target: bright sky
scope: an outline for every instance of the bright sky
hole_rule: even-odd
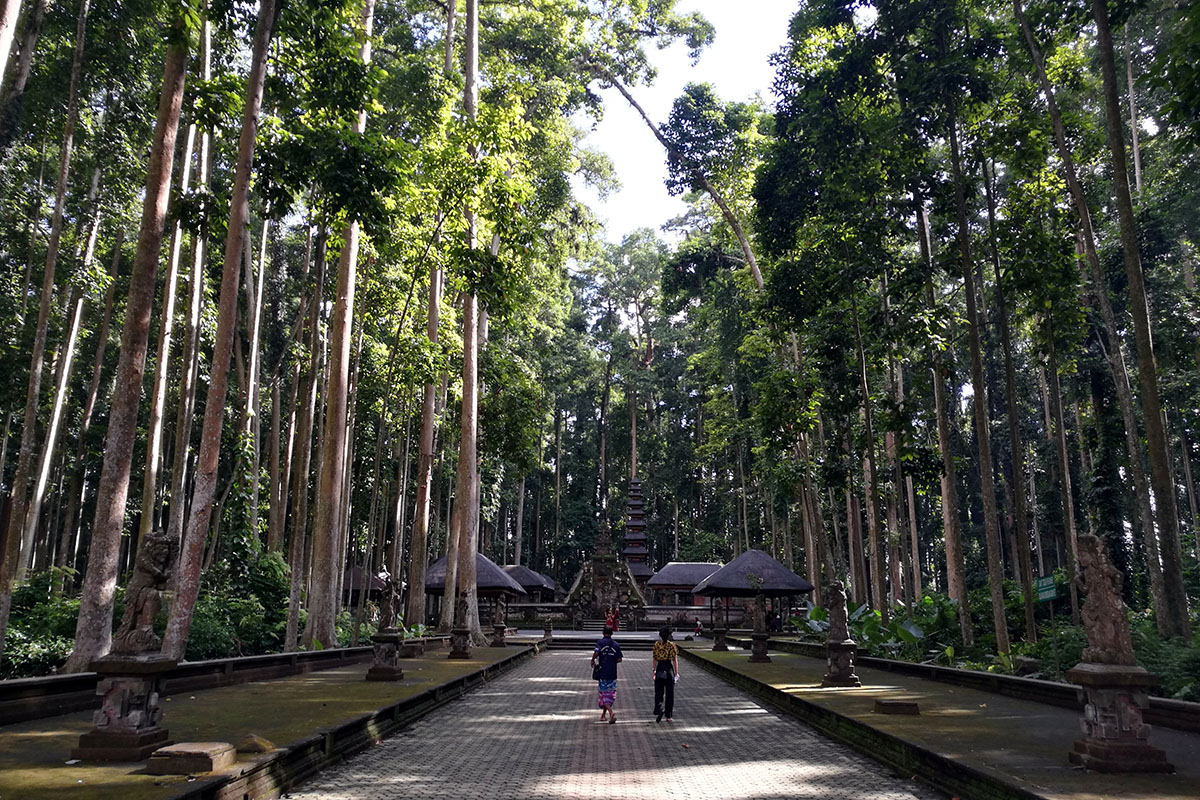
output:
[[[767,58],[780,49],[786,38],[788,22],[798,6],[797,0],[679,0],[677,7],[682,12],[699,11],[715,26],[715,37],[712,46],[703,51],[696,66],[691,65],[685,45],[679,44],[667,50],[649,50],[658,73],[653,86],[632,88],[632,94],[656,123],[665,122],[672,104],[688,82],[710,82],[722,100],[747,100],[759,93],[770,104],[773,100],[770,89],[774,75]],[[587,139],[589,146],[609,154],[622,188],[601,202],[586,186],[576,190],[607,223],[606,239],[616,243],[633,229],[647,226],[656,228],[685,209],[681,198],[668,196],[664,184],[666,173],[664,150],[642,120],[615,89],[604,91],[605,117]]]

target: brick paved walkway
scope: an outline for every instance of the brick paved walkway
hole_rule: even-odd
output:
[[[474,800],[780,800],[795,798],[863,800],[934,800],[943,796],[917,783],[890,775],[886,769],[818,735],[803,724],[764,709],[723,682],[683,663],[673,722],[656,724],[650,715],[653,697],[648,653],[628,653],[622,667],[615,725],[601,724],[586,651],[551,651],[459,700],[338,767],[323,772],[287,797],[317,800],[380,800],[398,798],[470,798]]]

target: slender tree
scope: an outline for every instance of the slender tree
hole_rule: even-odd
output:
[[[277,0],[261,0],[257,17],[234,173],[217,312],[217,323],[205,410],[189,513],[180,546],[179,561],[175,576],[176,592],[163,642],[163,651],[176,658],[182,657],[187,643],[203,565],[203,557],[215,492],[230,359],[237,313],[238,278],[249,217],[249,188],[270,44],[276,19]]]
[[[319,451],[320,479],[318,486],[319,503],[313,531],[313,568],[312,593],[304,639],[306,645],[337,646],[335,622],[338,599],[337,582],[343,566],[337,555],[343,532],[339,525],[343,515],[343,506],[350,501],[344,489],[347,462],[350,373],[355,290],[360,231],[359,219],[350,218],[343,232],[343,245],[339,259],[330,332],[330,354],[328,387],[325,396],[324,428]],[[360,53],[364,63],[370,63],[375,0],[363,0],[361,43]],[[354,133],[361,134],[365,128],[367,112],[363,109],[354,127]]]
[[[190,35],[181,14],[174,17],[164,67],[153,143],[150,154],[140,232],[131,277],[114,392],[110,406],[104,458],[98,485],[96,507],[73,652],[63,670],[70,672],[84,671],[94,658],[105,654],[110,646],[114,595],[117,578],[120,534],[123,528],[130,473],[159,256],[164,231],[176,139],[184,88]]]

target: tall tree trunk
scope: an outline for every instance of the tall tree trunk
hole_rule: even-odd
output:
[[[1093,473],[1092,462],[1085,436],[1084,425],[1078,397],[1073,402],[1073,412],[1076,428],[1076,440],[1080,463],[1080,471],[1081,493],[1087,495],[1086,482]],[[1096,518],[1095,507],[1085,509],[1090,536],[1097,536],[1096,525]]]
[[[519,483],[514,535],[513,553],[511,563],[520,565],[522,561],[522,550],[524,526],[524,512],[526,489],[526,476],[523,475]],[[676,538],[678,542],[678,519],[676,515]],[[678,558],[678,550],[676,546],[676,558]]]
[[[151,533],[157,514],[156,493],[164,433],[163,423],[169,370],[183,232],[180,222],[175,222],[164,284],[158,345],[147,426],[146,446],[138,540],[142,541]],[[194,123],[188,126],[180,174],[180,194],[186,195],[190,184],[192,155],[197,127]]]
[[[85,305],[85,298],[81,290],[77,287],[73,290],[69,306],[73,309],[66,341],[56,359],[59,364],[51,418],[40,458],[34,489],[27,511],[22,544],[22,560],[18,567],[18,580],[22,580],[21,573],[28,563],[23,554],[30,554],[45,497],[52,464],[58,452],[58,438],[75,352],[75,345]],[[94,208],[99,189],[100,169],[95,168],[88,197],[94,216],[89,228],[80,270],[86,274],[91,269],[100,222],[99,210]]]
[[[327,648],[337,646],[335,623],[338,601],[337,584],[342,565],[337,557],[342,532],[338,524],[343,514],[343,505],[348,501],[343,492],[348,450],[349,386],[357,260],[360,234],[359,222],[352,218],[343,233],[343,246],[339,260],[330,333],[329,383],[325,399],[325,416],[319,456],[321,474],[317,495],[320,499],[313,531],[313,567],[312,594],[304,637],[305,644],[311,647],[318,643]],[[360,56],[364,64],[370,64],[375,0],[363,0]],[[360,134],[365,130],[366,110],[359,113],[353,132]]]
[[[1134,191],[1140,201],[1142,195],[1142,167],[1138,128],[1139,124],[1133,72],[1133,55],[1134,51],[1129,42],[1128,32],[1126,32],[1125,43],[1126,86],[1129,109],[1129,121],[1134,168]]]
[[[246,401],[240,436],[250,445],[242,453],[247,462],[243,467],[244,478],[250,485],[250,505],[247,526],[256,538],[260,536],[259,519],[259,490],[261,479],[261,442],[260,429],[261,403],[260,376],[261,366],[260,347],[263,294],[267,265],[267,247],[270,223],[269,219],[264,219],[261,234],[258,263],[259,267],[257,279],[254,274],[249,240],[247,236],[244,268],[246,287],[246,298],[250,331],[248,346],[247,383]]]
[[[19,39],[20,46],[15,71],[6,71],[7,82],[0,97],[0,151],[6,151],[16,136],[26,86],[32,70],[33,59],[44,21],[48,5],[48,0],[34,0],[33,6],[26,11]]]
[[[1197,501],[1197,496],[1191,463],[1191,447],[1188,439],[1186,426],[1181,418],[1180,423],[1179,434],[1181,453],[1181,464],[1185,482],[1185,487],[1194,540],[1200,543],[1200,508]]]
[[[436,403],[436,385],[432,378],[423,386],[423,393],[417,476],[417,491],[412,534],[409,550],[408,587],[405,615],[406,625],[425,621],[425,580],[429,551],[429,537],[433,482],[434,440],[437,414]],[[441,271],[431,264],[430,271],[427,316],[427,337],[432,347],[437,345],[441,297]],[[397,536],[403,534],[398,529]]]
[[[882,526],[880,515],[873,421],[867,370],[859,320],[857,302],[852,298],[855,337],[860,387],[863,397],[863,407],[865,432],[865,470],[868,535],[868,554],[870,573],[869,585],[872,606],[880,611],[885,621],[888,617],[888,605],[885,592],[883,546],[883,538],[880,530]]]
[[[0,654],[2,656],[14,582],[23,579],[23,566],[28,562],[30,542],[22,542],[27,512],[27,494],[33,458],[33,447],[37,432],[37,415],[50,310],[54,292],[56,266],[64,221],[65,203],[73,149],[73,137],[78,114],[78,86],[85,41],[86,23],[90,0],[81,0],[71,72],[55,195],[55,203],[48,242],[38,314],[35,330],[17,463],[10,494],[7,530],[0,545]],[[44,0],[33,10],[35,14],[44,13]]]
[[[30,562],[27,556],[32,555],[32,547],[38,526],[52,466],[57,452],[57,443],[75,351],[75,345],[85,304],[82,293],[78,287],[73,291],[70,303],[72,310],[69,332],[58,356],[58,374],[56,382],[53,407],[45,442],[40,457],[35,483],[24,526],[21,561],[18,565],[19,572],[29,566]]]
[[[599,477],[597,489],[598,493],[598,503],[605,530],[609,530],[608,503],[608,474],[607,465],[608,461],[607,444],[608,410],[610,404],[613,351],[611,342],[605,364],[605,371],[597,426],[598,442],[598,461]],[[609,308],[609,314],[613,313]]]
[[[862,510],[858,497],[852,491],[847,490],[846,498],[847,510],[847,520],[848,554],[851,564],[850,573],[853,586],[852,597],[857,604],[869,603],[870,597],[868,586],[866,561],[863,549],[862,524]]]
[[[631,386],[631,446],[630,450],[631,470],[631,480],[637,478],[637,398],[636,385]],[[744,486],[745,482],[743,473],[742,477],[743,489],[743,504],[744,506],[745,495]]]
[[[988,562],[989,584],[998,653],[1005,654],[1010,650],[1004,602],[1002,555],[1000,545],[1000,529],[992,467],[992,456],[990,440],[990,425],[983,369],[981,338],[982,323],[977,309],[974,267],[971,249],[964,181],[958,137],[956,115],[952,113],[949,122],[949,134],[960,254],[967,314],[977,446],[978,450],[981,491],[983,496],[985,536]]]
[[[436,386],[432,378],[423,388],[422,409],[417,471],[417,492],[414,511],[408,574],[408,594],[406,599],[405,616],[406,624],[425,623],[425,578],[429,553],[429,538],[433,491],[434,438],[437,419]],[[427,321],[427,338],[432,347],[437,345],[441,297],[441,273],[437,266],[431,264],[428,286]],[[447,16],[444,49],[444,75],[451,76],[454,72],[453,43],[457,1],[446,5]],[[402,532],[397,530],[396,535],[401,536]]]
[[[154,295],[156,275],[168,203],[176,137],[186,75],[187,41],[185,35],[175,35],[168,46],[156,123],[147,176],[141,227],[131,278],[115,386],[110,407],[104,459],[98,485],[96,507],[73,652],[63,669],[68,672],[82,672],[92,660],[109,650],[121,530],[123,526]],[[175,19],[171,25],[183,26],[182,20]]]
[[[268,463],[268,486],[269,490],[267,534],[266,548],[268,552],[278,552],[282,539],[282,517],[280,509],[286,497],[286,483],[281,466],[281,424],[282,408],[280,379],[271,381],[271,418]]]
[[[3,5],[0,9],[0,86],[7,74],[7,68],[21,8],[22,0],[3,0]]]
[[[306,566],[309,543],[308,528],[308,510],[311,455],[318,386],[321,379],[323,347],[320,329],[320,312],[323,304],[327,230],[322,222],[317,237],[315,282],[308,309],[308,346],[309,358],[302,396],[304,404],[300,411],[293,472],[296,476],[296,485],[293,495],[293,511],[288,560],[290,573],[288,616],[285,625],[284,649],[287,653],[296,650],[301,593],[306,580]]]
[[[399,471],[396,501],[393,516],[395,534],[387,562],[390,576],[399,576],[404,555],[404,532],[408,526],[408,493],[411,480],[412,416],[410,407],[411,387],[407,387],[405,391],[403,449]],[[401,451],[397,445],[397,455]]]
[[[959,519],[957,469],[953,453],[948,402],[946,395],[946,378],[942,349],[934,347],[931,351],[932,377],[938,445],[942,463],[940,488],[947,576],[947,594],[957,602],[960,633],[966,646],[971,646],[974,640],[965,582],[965,562],[962,549]],[[920,193],[914,190],[919,246],[922,260],[930,270],[933,264],[932,241],[927,213]],[[931,313],[935,312],[935,299],[933,282],[931,277],[926,284],[927,305]]]
[[[202,223],[201,228],[191,236],[192,260],[189,278],[189,303],[183,350],[181,355],[179,396],[177,405],[171,473],[170,504],[167,526],[168,535],[172,541],[181,543],[187,508],[186,486],[193,424],[196,389],[198,378],[202,304],[204,297],[204,273],[207,260],[207,223]],[[208,187],[210,155],[210,134],[202,130],[199,151],[197,185],[202,191]],[[205,18],[201,34],[202,76],[205,81],[211,80],[211,22]]]
[[[551,568],[557,568],[556,559],[558,546],[561,539],[561,487],[562,465],[562,410],[558,405],[556,396],[555,405],[555,492],[554,496],[555,516],[554,535],[550,551],[545,563]]]
[[[1191,634],[1187,596],[1183,581],[1182,558],[1179,537],[1179,522],[1175,491],[1170,471],[1169,443],[1164,426],[1146,292],[1128,178],[1113,46],[1106,0],[1091,0],[1097,31],[1097,47],[1104,87],[1107,140],[1113,167],[1113,177],[1126,275],[1129,287],[1129,308],[1134,324],[1140,396],[1147,439],[1151,482],[1155,502],[1166,606],[1167,626],[1170,635],[1189,638]]]
[[[175,575],[176,592],[163,642],[163,652],[177,658],[182,657],[187,643],[203,565],[203,557],[215,493],[230,361],[237,317],[238,279],[249,216],[249,186],[270,42],[276,17],[276,0],[261,0],[257,19],[230,200],[230,212],[224,251],[212,361],[190,507]]]
[[[1161,565],[1158,556],[1158,538],[1155,533],[1149,487],[1142,461],[1142,454],[1128,373],[1123,352],[1119,330],[1108,293],[1108,282],[1098,257],[1088,204],[1083,188],[1078,179],[1065,128],[1055,97],[1055,91],[1047,76],[1043,59],[1019,0],[1014,0],[1014,10],[1033,60],[1038,80],[1047,104],[1064,173],[1080,222],[1082,245],[1091,276],[1095,295],[1105,326],[1108,342],[1107,355],[1123,417],[1130,470],[1134,485],[1139,516],[1145,533],[1152,599],[1159,633],[1165,636],[1170,634],[1172,628]]]
[[[996,206],[993,186],[994,170],[990,177],[984,161],[984,184],[988,207],[989,236],[996,279],[996,314],[1004,360],[1005,380],[1005,397],[1010,450],[1011,492],[1018,574],[1022,589],[1027,641],[1037,642],[1037,631],[1035,617],[1036,598],[1034,594],[1025,494],[1024,451],[1020,429],[1012,339],[1008,319],[1007,302],[996,240]]]
[[[1065,531],[1069,554],[1067,565],[1070,588],[1070,601],[1073,621],[1078,624],[1080,617],[1078,592],[1074,578],[1078,567],[1077,533],[1070,468],[1056,352],[1054,344],[1052,324],[1047,317],[1048,390],[1047,394],[1054,430],[1054,440],[1058,465]]]
[[[88,432],[99,395],[105,354],[108,340],[115,293],[116,280],[119,270],[124,240],[124,230],[118,229],[108,276],[109,281],[104,300],[104,308],[96,335],[97,345],[93,360],[92,374],[81,415],[74,460],[75,466],[68,489],[69,512],[67,516],[72,557],[64,560],[64,566],[75,567],[80,543],[80,531],[86,472],[85,456]]]

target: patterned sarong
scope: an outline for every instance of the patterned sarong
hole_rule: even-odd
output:
[[[617,679],[610,680],[598,680],[598,706],[602,708],[606,707],[610,707],[614,704],[617,690]]]

